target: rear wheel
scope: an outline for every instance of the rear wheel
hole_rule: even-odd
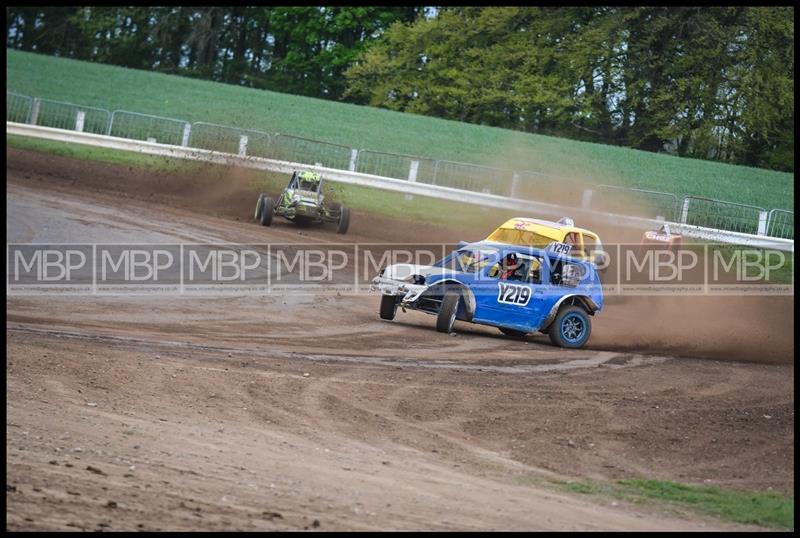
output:
[[[556,316],[549,328],[549,336],[552,343],[558,346],[568,348],[578,348],[583,347],[588,340],[591,333],[591,324],[590,317],[584,309],[578,306],[568,306],[562,308]]]
[[[336,232],[340,234],[346,234],[349,227],[350,215],[349,208],[341,207],[339,219]]]
[[[397,300],[396,296],[392,295],[382,295],[380,307],[380,318],[386,320],[393,320],[395,317],[397,309]]]
[[[453,292],[447,292],[444,297],[439,311],[437,317],[436,329],[440,332],[451,333],[455,322],[460,298],[460,294]]]
[[[502,327],[498,329],[504,334],[508,336],[517,337],[523,337],[527,335],[527,332],[526,332]]]
[[[272,219],[274,209],[272,200],[270,197],[264,196],[261,203],[260,221],[263,226],[270,226]]]

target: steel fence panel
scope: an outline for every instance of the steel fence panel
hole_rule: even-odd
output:
[[[437,185],[466,190],[507,196],[511,194],[514,171],[509,169],[502,169],[473,164],[439,160],[435,166],[433,184]]]
[[[188,146],[222,152],[237,154],[243,149],[246,155],[270,158],[271,154],[272,136],[268,133],[260,131],[233,127],[203,122],[194,122],[192,127]],[[246,147],[242,148],[243,142]]]
[[[7,121],[10,121],[20,123],[27,123],[30,121],[30,117],[33,101],[32,97],[12,92],[7,91]]]
[[[122,110],[114,110],[108,133],[111,136],[130,139],[150,141],[179,146],[183,145],[185,128],[188,122],[179,119],[163,117]]]
[[[751,234],[756,234],[758,230],[759,216],[765,209],[755,206],[730,202],[695,196],[688,196],[684,198],[684,203],[689,203],[686,207],[686,224]]]
[[[647,218],[658,218],[673,221],[679,218],[680,205],[678,197],[672,193],[612,185],[601,184],[594,187],[591,206],[596,209],[614,213],[622,211],[629,215]]]
[[[413,162],[417,162],[418,166],[416,174],[416,181],[423,183],[432,183],[436,160],[408,155],[370,150],[359,150],[355,171],[367,174],[399,179],[409,179],[409,175]]]
[[[110,123],[111,115],[110,111],[102,108],[92,107],[54,100],[35,98],[32,107],[37,111],[32,113],[31,123],[42,126],[71,130],[78,130],[95,134],[106,134]],[[79,113],[83,114],[82,119]]]
[[[793,240],[794,236],[794,215],[793,211],[778,209],[772,209],[769,213],[767,224],[767,235],[773,237],[779,237]]]
[[[279,160],[312,164],[318,163],[325,167],[347,170],[350,162],[352,148],[348,146],[310,139],[281,133],[277,133],[272,139],[270,150],[270,157]]]

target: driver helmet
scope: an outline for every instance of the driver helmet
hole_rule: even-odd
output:
[[[299,177],[301,180],[315,182],[319,180],[320,176],[318,173],[316,173],[309,171],[304,171],[299,174]]]
[[[320,175],[316,173],[308,171],[304,171],[299,174],[300,189],[309,190],[316,189],[316,185],[320,180]]]
[[[516,253],[515,252],[511,252],[505,256],[505,264],[508,269],[516,267],[518,262],[518,257]]]

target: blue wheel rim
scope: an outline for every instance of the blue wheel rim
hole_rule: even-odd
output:
[[[584,337],[586,333],[587,325],[585,318],[579,314],[574,312],[566,315],[562,320],[560,327],[561,337],[567,342],[571,344],[579,343]]]

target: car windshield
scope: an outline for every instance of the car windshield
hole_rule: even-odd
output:
[[[499,228],[490,235],[487,240],[499,243],[533,246],[539,248],[543,248],[553,241],[558,239],[551,237],[547,237],[531,231],[513,228]]]
[[[478,271],[487,265],[497,251],[496,249],[486,247],[478,249],[463,249],[455,251],[435,264],[434,267],[443,267],[452,270],[469,273],[473,273]]]

